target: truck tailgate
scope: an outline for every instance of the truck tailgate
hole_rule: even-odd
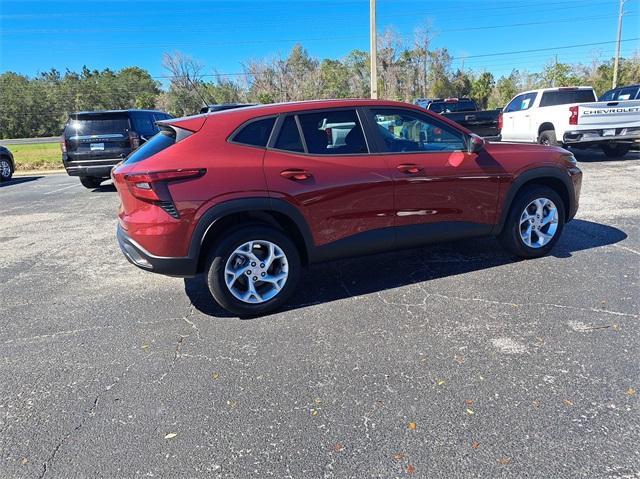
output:
[[[609,102],[598,102],[582,104],[578,104],[578,126],[602,127],[613,126],[619,127],[634,126],[640,126],[640,100],[627,100],[629,101]]]

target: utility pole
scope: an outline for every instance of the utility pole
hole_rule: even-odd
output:
[[[555,57],[555,61],[553,74],[552,87],[555,87],[556,85],[556,78],[558,67],[558,56],[556,53]]]
[[[623,17],[624,13],[624,4],[626,0],[620,0],[619,11],[618,27],[617,34],[617,44],[613,75],[612,88],[615,88],[617,85],[619,65],[620,51],[621,38]]]
[[[376,0],[370,0],[370,81],[371,99],[377,99],[378,95],[377,88],[377,47],[376,24]]]

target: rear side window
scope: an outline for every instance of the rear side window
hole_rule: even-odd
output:
[[[72,116],[65,127],[64,134],[67,139],[73,138],[78,139],[89,137],[97,135],[102,136],[107,135],[126,136],[130,127],[128,115],[124,114],[104,114],[100,115],[82,115]]]
[[[280,131],[278,138],[275,144],[276,149],[298,152],[304,152],[304,150],[296,121],[294,116],[288,116],[285,120]]]
[[[147,138],[147,139],[154,135],[158,130],[153,119],[152,115],[143,115],[137,114],[132,117],[133,124],[133,128],[138,134]]]
[[[308,153],[320,155],[333,155],[367,153],[368,150],[362,128],[355,110],[337,110],[323,112],[298,115],[307,148]]]
[[[275,117],[272,117],[259,120],[253,121],[241,128],[240,131],[235,134],[232,139],[233,142],[251,146],[262,147],[266,147],[276,119]]]
[[[126,159],[125,164],[134,164],[142,161],[175,144],[176,138],[175,132],[172,129],[162,130],[162,131],[154,136],[130,154]]]
[[[591,90],[559,90],[557,91],[548,91],[543,93],[540,103],[540,107],[560,105],[576,103],[586,103],[596,101],[595,93]]]
[[[627,88],[622,88],[618,93],[615,99],[620,101],[629,100],[635,99],[638,93],[639,87],[625,87]]]

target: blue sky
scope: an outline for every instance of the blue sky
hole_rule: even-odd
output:
[[[0,0],[0,72],[9,70],[30,75],[52,68],[78,70],[84,65],[98,69],[138,65],[159,76],[164,74],[161,65],[163,52],[178,50],[199,60],[204,64],[206,72],[236,73],[242,71],[242,62],[252,59],[286,54],[296,42],[301,42],[314,57],[342,58],[352,49],[368,49],[369,0],[318,0],[274,1],[232,0],[191,1],[187,0],[99,1]],[[378,0],[378,31],[391,25],[410,42],[416,28],[429,25],[434,36],[433,47],[446,47],[455,58],[454,67],[459,67],[463,60],[465,69],[488,70],[498,74],[508,73],[513,68],[532,71],[540,70],[557,53],[559,62],[590,62],[593,58],[610,59],[615,52],[615,43],[558,49],[553,48],[589,43],[612,42],[616,37],[618,0],[522,0],[518,1],[490,0]],[[640,0],[627,0],[623,39],[640,38]],[[623,42],[623,56],[640,50],[640,40]],[[549,49],[523,53],[503,54],[510,51]]]

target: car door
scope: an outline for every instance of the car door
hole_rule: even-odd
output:
[[[293,204],[304,216],[311,230],[316,247],[327,245],[358,236],[363,239],[362,248],[373,249],[383,249],[391,245],[393,232],[393,181],[385,158],[369,154],[369,150],[358,111],[354,108],[304,112],[284,115],[279,118],[264,158],[264,169],[270,195]]]
[[[537,94],[534,92],[519,95],[510,102],[503,114],[503,121],[506,121],[507,128],[502,133],[502,139],[514,141],[533,141],[537,139],[532,131],[532,119],[530,110],[534,103]]]
[[[424,235],[424,239],[443,238],[487,233],[496,220],[498,185],[502,170],[499,164],[484,150],[478,154],[467,152],[467,135],[449,124],[442,122],[434,116],[411,109],[393,108],[370,108],[369,113],[370,124],[377,132],[377,144],[383,155],[387,155],[396,187],[395,194],[396,226],[401,227],[398,231],[398,243],[409,242]]]

